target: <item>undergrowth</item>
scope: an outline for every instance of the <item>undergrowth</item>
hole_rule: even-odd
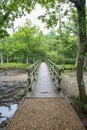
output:
[[[80,97],[79,96],[72,96],[72,99],[75,104],[79,110],[80,109],[82,112],[87,114],[87,102],[86,103],[84,103],[80,101]],[[87,97],[86,97],[87,98]],[[87,99],[86,100],[87,100]]]

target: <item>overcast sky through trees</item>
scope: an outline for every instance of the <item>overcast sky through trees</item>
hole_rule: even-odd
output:
[[[49,32],[51,30],[46,28],[46,24],[41,22],[41,20],[38,20],[37,17],[44,14],[45,13],[45,9],[40,6],[41,5],[36,4],[34,11],[33,9],[31,13],[26,15],[27,16],[24,16],[21,18],[16,19],[14,23],[14,29],[8,29],[8,31],[11,35],[12,34],[14,30],[15,32],[19,26],[23,26],[26,21],[26,19],[28,19],[34,24],[37,26],[41,27],[40,28],[44,33],[45,34]],[[86,6],[87,4],[87,0],[86,1]]]

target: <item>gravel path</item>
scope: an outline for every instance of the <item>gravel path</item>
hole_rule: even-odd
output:
[[[79,119],[65,98],[26,98],[21,105],[16,113],[7,129],[8,130],[85,130]]]

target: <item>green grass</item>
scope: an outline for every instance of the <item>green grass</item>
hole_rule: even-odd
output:
[[[0,65],[0,69],[26,69],[29,65],[24,64],[22,63],[18,63],[13,62],[9,63],[5,63],[2,65]]]
[[[75,65],[73,64],[65,64],[64,68],[68,70],[71,69],[71,70],[75,70]],[[63,65],[61,64],[57,66],[61,66],[59,67],[63,68]],[[87,70],[87,66],[86,68],[83,70]]]
[[[61,74],[66,74],[71,72],[75,72],[76,68],[75,70],[75,65],[71,64],[65,64],[65,66],[61,65],[57,65],[60,66],[62,68],[63,68],[64,71],[62,71],[63,73]]]
[[[75,65],[69,64],[65,64],[64,69],[65,70],[75,70]],[[63,65],[58,65],[62,68],[63,68]]]
[[[73,64],[65,64],[64,69],[66,72],[71,72],[76,71],[75,65]],[[84,70],[84,72],[87,72],[87,66]],[[58,65],[62,68],[63,68],[63,65]]]

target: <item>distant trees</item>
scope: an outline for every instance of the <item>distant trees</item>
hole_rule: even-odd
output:
[[[48,58],[52,60],[58,64],[62,64],[62,49],[61,40],[59,35],[57,31],[51,30],[47,35],[43,35],[43,34],[38,27],[32,25],[31,22],[27,21],[25,25],[22,28],[21,26],[17,32],[16,32],[11,36],[3,38],[2,44],[0,46],[1,50],[3,50],[3,56],[2,61],[7,62],[22,62],[27,64],[32,63],[36,60],[40,58],[40,59],[44,59],[43,60]],[[71,38],[70,34],[65,31],[63,37],[67,37],[67,41],[65,38],[65,50],[64,48],[65,56],[65,60],[67,64],[67,62],[70,59],[70,58],[75,59],[76,49],[75,43],[73,39],[73,35]],[[73,52],[72,54],[72,50],[74,50]],[[67,61],[66,60],[67,59],[68,59]]]
[[[76,38],[73,34],[71,37],[71,32],[66,30],[63,31],[63,35],[64,49],[64,58],[63,56],[62,43],[62,39],[61,41],[60,35],[57,29],[57,31],[52,30],[52,31],[47,34],[49,35],[46,35],[48,47],[49,47],[47,55],[48,57],[49,58],[58,64],[63,64],[63,59],[65,63],[68,64],[75,64],[76,52],[77,47],[76,44]]]
[[[13,62],[22,62],[27,64],[32,63],[36,60],[40,58],[45,59],[47,54],[46,55],[48,48],[48,47],[46,43],[46,39],[45,37],[38,27],[32,25],[30,21],[27,21],[25,25],[22,28],[21,26],[17,32],[16,32],[11,36],[3,38],[2,44],[0,44],[1,51],[3,48],[3,61],[8,62],[12,61]]]
[[[27,0],[19,0],[21,1],[17,0],[1,0],[0,2],[0,53],[1,64],[3,64],[3,59],[4,61],[3,57],[3,53],[2,48],[3,45],[2,46],[1,44],[3,44],[3,40],[1,39],[4,38],[6,36],[8,36],[8,34],[6,30],[7,28],[11,28],[13,27],[15,18],[22,17],[20,16],[26,15],[26,12],[30,13],[30,12],[34,7],[34,1],[31,5],[31,1]]]

